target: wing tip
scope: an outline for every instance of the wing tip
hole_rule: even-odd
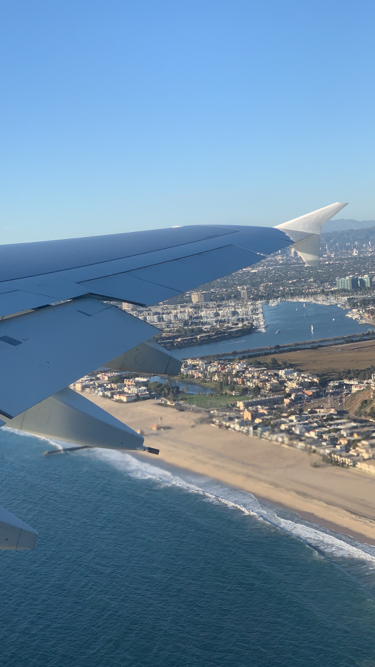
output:
[[[345,207],[347,203],[337,202],[295,219],[289,221],[277,226],[277,228],[286,233],[294,243],[297,251],[304,261],[307,266],[316,266],[319,262],[319,250],[321,229],[323,225]]]
[[[276,228],[286,232],[287,234],[295,232],[294,236],[291,236],[292,240],[296,241],[308,234],[320,234],[322,226],[329,220],[346,206],[348,205],[347,203],[337,202],[281,224],[276,227]],[[299,239],[295,237],[299,235]]]

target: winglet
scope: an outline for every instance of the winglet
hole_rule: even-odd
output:
[[[295,248],[304,261],[306,265],[313,266],[317,265],[319,261],[320,233],[323,225],[348,204],[345,203],[336,203],[289,221],[277,226],[277,228],[283,231],[294,241]]]

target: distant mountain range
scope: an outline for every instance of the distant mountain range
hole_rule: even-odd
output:
[[[363,229],[375,226],[375,220],[371,220],[359,221],[351,219],[335,219],[327,222],[324,226],[322,231],[325,233],[340,231]]]

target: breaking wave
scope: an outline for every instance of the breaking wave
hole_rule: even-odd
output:
[[[201,495],[204,501],[227,506],[259,520],[300,540],[320,554],[332,558],[343,558],[364,561],[371,569],[375,569],[375,546],[360,543],[348,536],[335,533],[327,529],[305,521],[291,511],[284,512],[263,504],[254,496],[250,493],[239,490],[208,478],[183,471],[179,474],[138,459],[131,455],[120,452],[95,448],[90,450],[83,450],[82,455],[93,456],[134,478],[141,480],[149,480],[155,482],[162,487],[172,487],[179,488],[186,492]],[[288,514],[287,518],[280,514]]]
[[[71,443],[55,440],[45,436],[29,433],[28,432],[6,426],[2,426],[2,430],[11,433],[22,436],[23,437],[37,439],[45,442],[56,448],[61,451],[71,448],[73,446]]]

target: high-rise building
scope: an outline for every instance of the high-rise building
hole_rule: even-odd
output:
[[[343,289],[348,289],[347,287],[347,283],[346,278],[337,278],[336,281],[336,288],[340,290]]]
[[[192,302],[195,303],[202,303],[210,301],[210,293],[208,292],[193,292],[191,295]]]
[[[240,288],[240,293],[241,299],[246,300],[247,300],[248,296],[247,290],[246,288],[242,288],[241,290]]]
[[[352,276],[348,276],[345,278],[336,278],[336,289],[344,289],[350,291],[359,288],[364,287],[368,288],[372,286],[372,278],[367,274],[362,277]]]

